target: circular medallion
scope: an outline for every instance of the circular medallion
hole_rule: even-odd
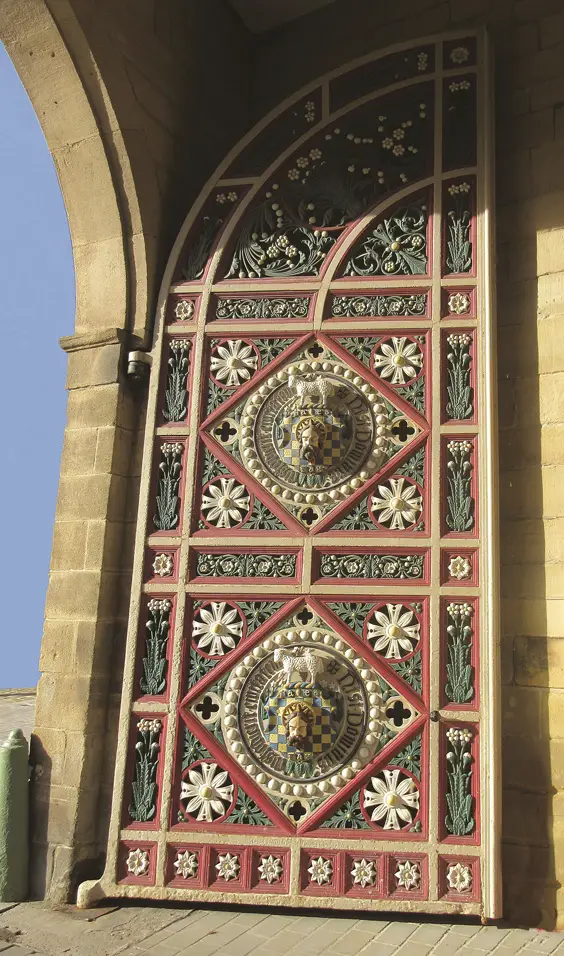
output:
[[[264,383],[247,401],[241,417],[241,449],[244,462],[256,479],[288,505],[302,502],[322,504],[324,508],[349,494],[375,473],[384,461],[389,443],[389,416],[379,394],[360,376],[337,361],[301,361],[282,369]]]
[[[327,793],[344,784],[374,752],[379,743],[380,717],[384,717],[383,706],[374,684],[364,679],[369,673],[335,635],[314,631],[298,641],[296,632],[290,631],[263,642],[230,674],[226,688],[223,734],[228,746],[247,771],[270,790],[284,795],[305,796]]]

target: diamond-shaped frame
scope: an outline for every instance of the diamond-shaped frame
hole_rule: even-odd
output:
[[[394,470],[412,449],[415,443],[419,444],[429,434],[429,423],[409,403],[404,401],[373,372],[356,359],[333,338],[323,333],[307,333],[297,337],[293,346],[255,374],[250,381],[236,389],[233,394],[200,425],[200,437],[206,446],[230,472],[246,485],[250,492],[269,507],[287,525],[289,531],[309,535],[327,530],[340,517],[344,510],[354,505],[379,481]],[[360,380],[403,417],[414,424],[414,435],[393,454],[361,479],[355,475],[347,484],[347,492],[337,493],[335,504],[318,520],[309,527],[286,507],[283,500],[258,481],[249,469],[232,454],[229,448],[220,444],[213,435],[213,426],[226,417],[253,395],[272,387],[278,372],[292,365],[292,360],[315,342],[336,355],[339,365],[345,366],[351,378]],[[312,503],[316,496],[303,494],[304,506]]]
[[[369,775],[388,762],[404,741],[416,734],[426,723],[427,709],[422,698],[398,676],[396,672],[372,651],[369,644],[354,634],[323,604],[311,596],[306,599],[300,597],[290,601],[251,635],[242,640],[239,645],[193,686],[180,703],[179,710],[182,722],[201,742],[216,761],[228,770],[233,781],[244,788],[275,824],[288,834],[304,833],[318,826],[319,822],[363,784]],[[191,707],[208,689],[229,673],[269,636],[305,606],[311,609],[329,629],[351,649],[352,656],[361,658],[402,698],[413,708],[415,715],[406,727],[399,730],[395,737],[387,743],[349,780],[327,797],[323,804],[301,823],[296,826],[280,808],[266,795],[265,791],[239,764],[229,752],[192,712]]]

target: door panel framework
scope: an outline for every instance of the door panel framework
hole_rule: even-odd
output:
[[[491,311],[491,150],[487,104],[491,101],[485,36],[464,33],[403,46],[357,62],[309,87],[262,122],[225,161],[191,212],[174,248],[163,285],[153,365],[109,852],[105,875],[89,892],[117,896],[356,908],[500,914],[497,811],[497,558],[493,331]]]

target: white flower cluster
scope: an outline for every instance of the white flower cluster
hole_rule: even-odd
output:
[[[305,119],[307,123],[313,123],[315,120],[315,105],[314,101],[308,100],[305,105],[305,109],[304,113]]]
[[[471,731],[454,728],[450,728],[446,734],[448,741],[454,745],[459,744],[464,745],[472,741],[472,736]]]
[[[472,443],[468,441],[450,441],[447,446],[448,451],[453,455],[467,455],[471,452],[472,448]]]
[[[166,442],[161,445],[161,452],[163,456],[172,455],[178,455],[182,454],[183,448],[183,444],[179,442],[172,443]]]
[[[468,80],[463,80],[459,82],[453,82],[449,84],[449,88],[450,92],[455,92],[462,91],[470,89],[471,85]]]
[[[452,62],[456,64],[460,64],[466,62],[469,58],[470,54],[468,49],[463,46],[458,46],[453,49],[450,53],[449,57]]]
[[[174,310],[174,314],[177,320],[184,321],[190,319],[194,315],[195,305],[193,301],[184,299],[180,301],[176,306]]]
[[[220,204],[224,204],[227,202],[234,202],[238,200],[238,195],[235,191],[231,191],[226,194],[224,193],[218,193],[216,196],[216,202]]]
[[[460,334],[452,334],[447,337],[448,344],[452,347],[459,345],[466,346],[470,345],[472,340],[470,335],[466,333]]]
[[[420,52],[417,57],[417,69],[422,72],[426,71],[428,63],[428,55],[424,52]]]
[[[167,600],[159,600],[153,599],[148,602],[148,608],[151,613],[160,612],[169,612],[172,606],[171,601]]]
[[[160,720],[156,719],[150,720],[143,717],[137,724],[138,730],[142,733],[146,733],[159,734],[162,728],[162,724]]]
[[[454,604],[452,603],[447,606],[447,612],[452,619],[459,617],[468,618],[473,614],[473,609],[471,605],[466,603],[462,604]]]
[[[425,119],[427,114],[426,115],[427,105],[424,103],[420,103],[419,106],[419,114],[420,118]]]
[[[186,352],[190,350],[191,344],[190,340],[184,339],[172,339],[170,342],[170,347],[171,351],[175,352]]]
[[[460,194],[465,194],[469,193],[471,188],[470,184],[466,182],[461,183],[452,185],[448,187],[448,193],[452,196]]]

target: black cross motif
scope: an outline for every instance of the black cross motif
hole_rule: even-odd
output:
[[[308,350],[309,354],[314,358],[316,358],[323,353],[324,349],[320,344],[316,342]]]
[[[219,711],[219,706],[210,695],[206,695],[195,707],[195,709],[203,720],[207,721]]]
[[[314,509],[309,506],[306,510],[301,513],[301,520],[310,526],[319,518],[319,513]]]
[[[393,721],[394,726],[401,727],[406,720],[411,716],[412,712],[404,706],[403,702],[397,699],[392,706],[386,712],[386,716]]]
[[[214,434],[218,437],[221,442],[227,443],[232,436],[236,435],[237,431],[230,422],[224,421],[221,425],[214,430]]]
[[[298,799],[288,806],[287,811],[288,815],[298,824],[302,817],[306,815],[307,811],[303,805]]]
[[[296,619],[302,623],[304,627],[314,618],[313,614],[309,609],[304,607],[296,616]]]
[[[398,438],[400,442],[405,443],[411,435],[415,434],[415,428],[405,419],[401,419],[395,422],[391,430],[393,435]]]

